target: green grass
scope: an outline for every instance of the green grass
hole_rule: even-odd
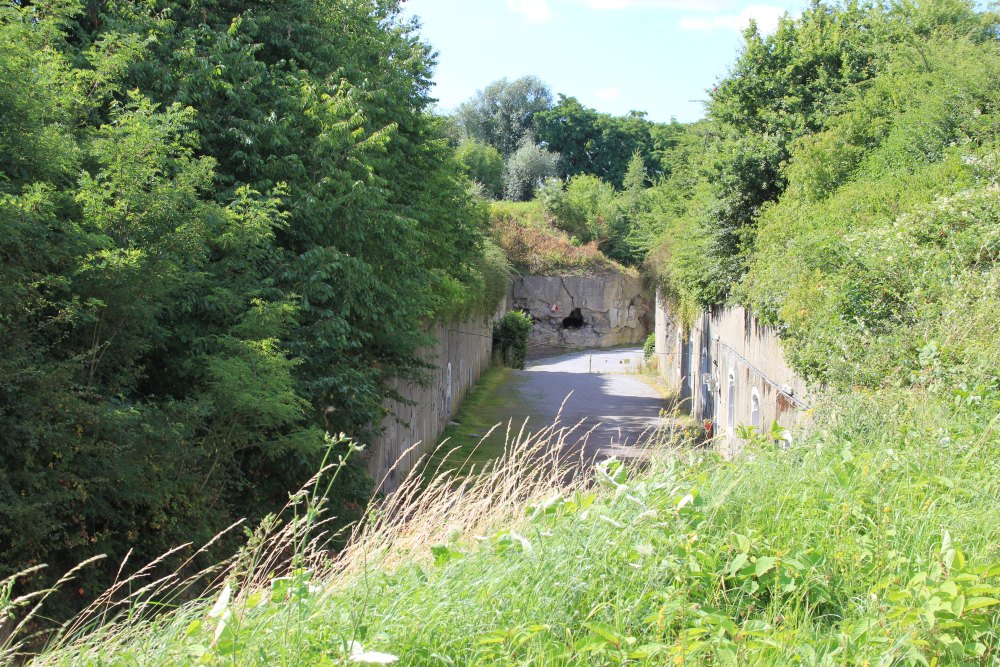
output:
[[[671,450],[634,479],[613,464],[595,471],[595,484],[559,488],[558,475],[541,473],[532,450],[470,485],[446,480],[409,505],[388,506],[383,514],[397,516],[401,506],[410,510],[402,524],[390,516],[356,539],[354,547],[336,564],[319,559],[286,577],[244,586],[234,574],[237,595],[210,614],[214,599],[160,617],[153,625],[129,625],[85,637],[38,660],[38,665],[342,665],[342,647],[353,641],[412,665],[796,665],[996,664],[1000,624],[1000,440],[996,432],[1000,395],[995,388],[972,395],[959,390],[937,394],[899,391],[831,397],[818,407],[809,433],[787,452],[757,438],[740,458],[727,462],[708,450]]]
[[[512,370],[507,368],[491,367],[484,372],[479,381],[464,401],[453,419],[457,424],[448,426],[440,437],[437,448],[425,467],[426,475],[431,476],[436,472],[451,471],[463,476],[474,470],[483,470],[504,454],[506,430],[505,416],[515,410],[511,402],[517,400],[516,392],[502,390],[513,382]],[[494,429],[496,425],[502,423],[502,427]]]

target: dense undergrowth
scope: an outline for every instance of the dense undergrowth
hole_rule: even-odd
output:
[[[602,253],[596,240],[592,240],[586,243],[574,242],[568,233],[555,225],[539,200],[528,202],[491,202],[490,234],[492,238],[504,252],[515,270],[534,275],[562,275],[604,273],[625,269]]]
[[[746,665],[993,664],[1000,652],[1000,439],[996,432],[1000,397],[995,389],[983,392],[860,394],[825,399],[797,444],[785,452],[763,439],[749,443],[743,457],[726,461],[706,449],[664,449],[639,473],[611,461],[566,486],[557,470],[538,465],[535,453],[560,438],[557,430],[509,450],[502,466],[486,476],[436,482],[425,494],[407,493],[375,511],[342,560],[330,561],[317,552],[255,577],[235,567],[224,590],[202,605],[188,605],[149,624],[125,624],[77,639],[36,659],[38,665],[205,664],[303,665],[360,662],[360,648],[399,658],[401,664],[687,664]]]
[[[77,586],[49,603],[48,616],[69,615],[107,587],[126,553],[138,564],[187,541],[203,542],[241,516],[254,522],[278,508],[320,464],[332,433],[346,432],[363,441],[375,437],[399,382],[426,382],[431,321],[491,314],[506,293],[510,267],[501,251],[485,239],[486,209],[474,198],[431,107],[429,88],[434,57],[393,0],[264,2],[144,3],[139,2],[0,2],[0,294],[0,578],[43,563],[18,582],[17,594],[46,587],[83,559],[109,555],[77,575]],[[340,477],[331,498],[345,521],[371,498],[372,482],[357,459]],[[233,532],[199,557],[199,567],[222,557],[240,542]],[[172,567],[191,555],[186,551],[163,564]]]

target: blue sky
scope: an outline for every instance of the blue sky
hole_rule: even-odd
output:
[[[442,110],[451,110],[495,79],[533,74],[543,79],[554,92],[575,96],[584,104],[608,113],[623,114],[633,109],[648,112],[652,120],[690,122],[702,117],[705,93],[731,66],[743,41],[740,31],[752,15],[763,31],[772,31],[781,13],[799,14],[808,4],[808,0],[769,0],[753,3],[736,0],[404,0],[404,13],[421,17],[423,37],[439,51],[434,93]]]

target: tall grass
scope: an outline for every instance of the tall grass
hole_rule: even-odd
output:
[[[316,524],[322,520],[321,478],[298,498],[299,518],[271,532],[233,564],[210,598],[153,618],[134,621],[127,615],[93,633],[69,632],[33,663],[39,665],[181,664],[316,665],[387,661],[421,665],[616,664],[815,665],[996,664],[1000,623],[1000,438],[996,435],[1000,396],[995,387],[939,393],[905,391],[826,397],[793,448],[785,452],[762,437],[751,438],[741,459],[723,460],[711,450],[683,446],[671,430],[655,435],[660,448],[640,474],[610,460],[582,475],[571,475],[583,462],[555,454],[571,429],[556,425],[532,435],[509,424],[505,457],[488,471],[459,478],[444,474],[421,492],[423,481],[414,475],[401,491],[373,505],[343,554],[328,554]]]

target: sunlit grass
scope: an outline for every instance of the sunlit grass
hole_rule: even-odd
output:
[[[500,390],[516,380],[512,377],[512,369],[492,367],[485,371],[477,384],[463,402],[453,421],[444,431],[433,454],[429,457],[425,471],[429,477],[444,464],[444,469],[463,476],[474,470],[481,470],[503,456],[507,437],[506,422],[502,422],[503,415],[517,412],[517,406],[510,403],[517,398],[516,392]]]
[[[1000,397],[995,389],[949,396],[904,392],[830,398],[817,408],[813,431],[787,452],[756,436],[739,459],[724,461],[709,450],[686,448],[664,433],[663,449],[642,474],[633,476],[613,461],[566,485],[566,468],[550,456],[566,431],[554,428],[509,442],[505,456],[491,471],[462,479],[447,475],[429,483],[416,476],[396,495],[375,506],[339,559],[297,542],[306,529],[289,524],[279,539],[257,549],[253,567],[236,566],[227,580],[231,590],[144,624],[125,622],[90,635],[77,636],[35,661],[39,665],[183,664],[296,665],[356,663],[365,651],[398,657],[401,664],[556,664],[817,665],[990,664],[997,657],[1000,598],[1000,440],[996,432]],[[307,526],[318,498],[308,495],[299,516]]]

